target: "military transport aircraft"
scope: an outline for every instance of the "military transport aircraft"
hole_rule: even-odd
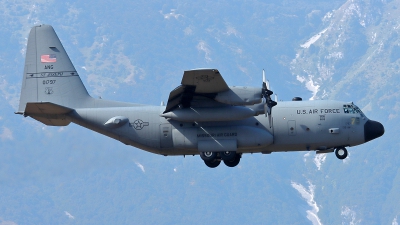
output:
[[[379,137],[384,134],[383,124],[368,119],[358,107],[351,102],[331,101],[303,101],[297,97],[290,101],[277,102],[271,99],[272,92],[264,74],[262,87],[228,86],[217,69],[197,69],[185,71],[180,86],[171,91],[166,106],[153,106],[96,99],[89,95],[53,28],[48,25],[40,25],[32,28],[29,35],[19,108],[17,114],[28,116],[49,126],[65,126],[72,122],[132,146],[154,153],[167,156],[172,155],[199,155],[206,165],[212,168],[217,167],[222,160],[228,167],[236,167],[244,153],[265,153],[295,151],[315,151],[319,153],[335,152],[338,159],[345,159],[348,154],[346,147],[358,145]]]

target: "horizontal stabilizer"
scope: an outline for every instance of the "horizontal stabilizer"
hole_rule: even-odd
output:
[[[30,114],[66,114],[72,111],[72,109],[62,106],[52,103],[47,102],[44,102],[40,103],[27,103],[25,110],[25,115],[30,116]]]
[[[53,103],[45,102],[43,103],[27,103],[24,114],[25,116],[29,116],[40,122],[44,123],[45,125],[56,126],[65,126],[69,124],[70,122],[67,118],[67,114],[74,110],[73,109],[58,105]]]

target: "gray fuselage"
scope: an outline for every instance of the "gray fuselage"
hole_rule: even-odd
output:
[[[166,107],[158,106],[135,105],[119,107],[95,108],[78,108],[68,116],[72,122],[111,137],[124,143],[154,153],[164,155],[190,155],[199,154],[198,141],[210,140],[214,142],[235,140],[237,144],[237,153],[259,152],[266,153],[281,151],[324,150],[336,147],[355,146],[365,142],[364,125],[368,120],[360,110],[349,111],[347,106],[359,109],[350,102],[326,101],[299,101],[279,102],[273,109],[271,116],[271,127],[268,119],[265,115],[261,115],[241,120],[220,122],[182,122],[164,118],[160,115]],[[126,118],[127,120],[123,125],[115,127],[109,127],[104,124],[113,117]]]

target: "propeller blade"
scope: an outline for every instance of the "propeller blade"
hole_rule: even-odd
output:
[[[263,88],[266,88],[264,89],[269,90],[270,89],[269,80],[266,79],[265,71],[263,68]]]
[[[266,78],[265,71],[263,68],[263,76],[262,93],[263,101],[262,101],[264,104],[264,113],[266,117],[268,116],[269,123],[270,127],[272,126],[271,122],[271,118],[272,106],[273,108],[276,104],[277,106],[277,95],[275,95],[275,100],[274,102],[271,98],[271,95],[273,95],[273,93],[270,89],[270,85],[268,80]]]
[[[262,93],[264,97],[265,92],[267,89],[266,83],[265,72],[263,68],[263,78],[262,89]]]
[[[272,127],[271,120],[272,120],[270,115],[269,114],[268,118],[270,129]]]
[[[269,104],[265,104],[264,107],[265,116],[268,117],[269,125],[271,129],[272,124],[271,126],[271,108],[267,105]]]
[[[265,104],[264,107],[265,115],[267,116],[268,114],[268,117],[271,113],[271,109],[268,104]]]
[[[265,70],[263,68],[263,83],[267,82],[266,81]]]

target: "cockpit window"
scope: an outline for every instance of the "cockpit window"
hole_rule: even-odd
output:
[[[353,104],[345,104],[347,105],[343,105],[344,113],[351,114],[361,114],[359,115],[364,116],[363,112],[355,105]]]

